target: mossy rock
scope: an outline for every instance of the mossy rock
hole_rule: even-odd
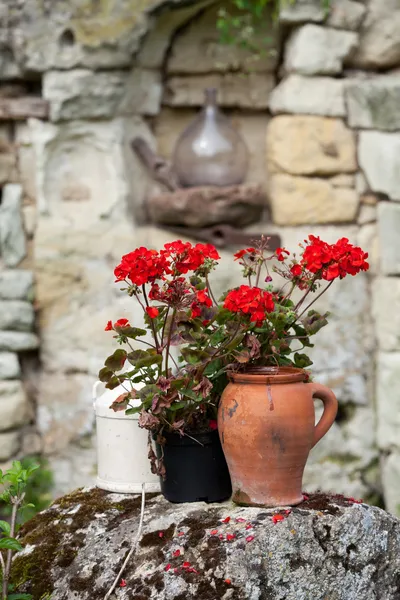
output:
[[[143,530],[139,547],[127,566],[112,598],[143,600],[309,600],[398,600],[400,596],[400,521],[382,510],[338,496],[314,495],[297,507],[277,509],[245,508],[228,503],[208,505],[201,503],[175,505],[167,502],[161,495],[147,495]],[[110,494],[95,488],[77,491],[58,500],[48,509],[25,524],[19,533],[25,549],[13,560],[12,581],[20,591],[32,593],[34,600],[101,600],[111,586],[134,540],[139,523],[141,499],[139,495]]]

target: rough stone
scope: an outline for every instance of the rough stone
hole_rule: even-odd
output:
[[[13,379],[19,378],[21,373],[20,368],[19,362],[17,354],[9,352],[0,352],[0,380]]]
[[[331,28],[308,24],[293,32],[286,44],[285,53],[284,67],[287,72],[296,72],[305,75],[314,75],[318,74],[327,75],[332,75],[341,73],[343,69],[343,63],[351,54],[357,44],[358,37],[356,33],[345,31],[341,31]]]
[[[380,254],[378,232],[378,228],[376,223],[368,223],[360,227],[357,236],[357,243],[364,251],[368,252],[368,262],[370,266],[369,273],[372,275],[377,275],[380,270]]]
[[[219,598],[240,600],[271,597],[277,600],[297,600],[309,596],[316,600],[334,595],[337,600],[359,600],[361,594],[369,600],[396,600],[400,590],[397,574],[400,550],[400,525],[397,519],[378,508],[344,499],[316,494],[286,515],[283,522],[273,524],[274,510],[236,507],[230,503],[205,505],[201,503],[175,505],[168,503],[160,496],[147,496],[142,536],[133,560],[129,561],[124,574],[126,585],[116,593],[121,599],[136,597],[176,600],[183,598]],[[38,598],[51,594],[52,600],[73,600],[78,592],[80,600],[99,600],[104,598],[132,542],[133,532],[137,531],[140,509],[140,497],[111,494],[95,489],[84,489],[58,500],[52,507],[24,525],[20,532],[21,541],[28,548],[17,554],[13,562],[12,576],[21,590]],[[224,539],[209,534],[215,527]],[[196,570],[192,573],[186,572],[185,561]],[[229,532],[235,537],[228,543],[225,538]],[[252,524],[252,530],[246,530],[246,521]],[[230,524],[221,523],[228,515]]]
[[[266,202],[267,201],[260,185],[243,185],[239,186],[219,187],[198,187],[179,190],[175,192],[159,194],[148,198],[147,207],[149,216],[153,222],[172,225],[177,224],[192,227],[201,227],[219,224],[229,224],[241,227],[259,221]]]
[[[14,456],[17,452],[20,445],[20,441],[18,432],[14,431],[9,431],[11,432],[0,433],[0,461],[5,461],[9,459]]]
[[[244,113],[241,111],[234,111],[229,114],[230,121],[234,128],[237,129],[244,139],[247,145],[249,153],[249,166],[246,181],[254,183],[265,183],[267,177],[265,168],[266,160],[266,144],[265,133],[269,120],[268,115],[262,112],[248,113]],[[178,134],[184,130],[194,118],[197,113],[196,109],[190,109],[180,110],[164,107],[161,112],[155,124],[155,134],[157,141],[157,147],[160,155],[168,158],[172,157]]]
[[[386,450],[399,446],[399,438],[398,434],[400,426],[400,397],[398,393],[400,382],[400,352],[379,352],[378,357],[376,373],[376,394],[378,425],[377,434],[377,441],[380,448]]]
[[[7,301],[0,300],[0,330],[27,331],[31,331],[34,324],[34,311],[31,303],[17,300]]]
[[[135,68],[129,75],[126,81],[126,86],[120,103],[118,107],[117,114],[124,114],[155,115],[159,113],[162,94],[162,89],[161,72]]]
[[[14,352],[20,352],[24,351],[33,350],[39,347],[39,338],[35,334],[31,333],[24,332],[4,331],[0,331],[0,351],[4,350]]]
[[[324,9],[320,0],[298,0],[294,3],[288,2],[280,3],[279,19],[281,23],[290,25],[308,22],[321,23],[326,17],[326,12]]]
[[[18,184],[8,184],[3,187],[2,194],[2,201],[0,205],[0,255],[7,267],[14,267],[18,265],[26,255],[26,243],[21,211],[22,193],[22,187]]]
[[[367,12],[367,7],[359,1],[347,0],[335,0],[331,7],[330,13],[326,23],[327,26],[341,29],[345,29],[353,31],[357,31],[361,25]]]
[[[50,120],[59,121],[79,119],[109,119],[114,118],[125,89],[127,74],[120,71],[94,72],[87,69],[77,69],[68,71],[50,71],[45,73],[43,79],[43,96],[50,102]]]
[[[400,204],[395,204],[384,202],[380,202],[378,206],[378,232],[380,252],[380,269],[382,274],[387,275],[400,275],[400,238],[399,234],[400,226]]]
[[[349,125],[354,128],[373,129],[388,131],[395,131],[400,129],[400,74],[394,75],[373,76],[367,79],[347,79],[345,89]]]
[[[377,209],[376,205],[372,205],[367,203],[361,203],[360,210],[358,215],[357,222],[361,225],[366,225],[364,224],[375,222],[377,219]]]
[[[387,69],[391,67],[397,67],[400,60],[400,38],[398,33],[400,28],[400,7],[397,0],[371,0],[368,4],[368,12],[361,29],[359,45],[356,51],[351,57],[349,64],[361,68],[376,70]]]
[[[386,351],[400,351],[400,313],[394,308],[400,305],[400,279],[391,277],[377,277],[373,283],[373,313],[376,325],[376,333],[378,340],[380,349]]]
[[[167,72],[172,75],[178,75],[206,74],[213,72],[240,71],[248,71],[257,72],[274,71],[278,61],[276,47],[278,39],[278,29],[272,25],[272,19],[265,18],[265,28],[253,35],[252,45],[264,49],[260,54],[249,48],[243,48],[235,44],[227,45],[220,42],[220,33],[216,27],[220,4],[207,10],[201,15],[192,20],[190,24],[174,38],[168,58],[167,67]],[[225,6],[230,15],[235,16],[235,11],[230,3]],[[268,39],[268,48],[266,48],[266,39]]]
[[[400,496],[400,451],[394,451],[382,459],[382,482],[385,498],[385,503],[387,510],[400,517],[400,504],[399,500]]]
[[[344,101],[344,84],[343,80],[326,77],[306,77],[299,75],[291,74],[276,87],[271,94],[269,104],[269,108],[273,114],[286,113],[317,115],[337,117],[344,117],[346,113]]]
[[[7,300],[33,300],[33,288],[34,280],[32,271],[19,269],[17,270],[4,270],[0,271],[0,299]]]
[[[355,178],[355,186],[357,193],[361,195],[366,194],[369,190],[368,184],[364,175],[361,171],[360,171],[356,173]]]
[[[8,430],[19,426],[26,422],[27,416],[27,399],[22,385],[20,381],[0,381],[0,412],[1,416],[0,427],[0,431]]]
[[[355,136],[353,132],[347,128],[341,120],[312,116],[290,116],[282,115],[274,118],[270,121],[267,131],[267,147],[268,167],[271,172],[276,170],[285,172],[295,175],[325,175],[355,172],[357,168],[356,157]]]
[[[147,34],[142,43],[136,58],[136,63],[140,66],[151,69],[162,69],[165,58],[175,32],[188,22],[206,7],[213,3],[214,0],[206,0],[202,2],[197,2],[193,5],[186,6],[178,10],[167,10],[153,18]],[[197,55],[196,61],[200,58]]]
[[[204,102],[204,89],[209,88],[218,88],[218,102],[220,106],[253,109],[266,109],[268,105],[269,95],[275,84],[275,78],[273,74],[263,74],[255,72],[247,73],[234,73],[202,75],[197,75],[188,77],[174,76],[167,79],[163,102],[168,106],[202,106]]]
[[[13,180],[16,167],[16,155],[12,146],[8,142],[4,142],[0,139],[0,185],[2,185],[12,180]]]
[[[329,183],[335,187],[344,188],[354,188],[355,186],[355,177],[354,175],[344,174],[340,174],[333,177],[329,178]]]
[[[385,133],[374,131],[361,131],[359,137],[358,155],[360,165],[364,172],[365,176],[372,191],[381,193],[386,195],[393,200],[400,200],[400,133]]]
[[[339,222],[350,222],[354,220],[358,211],[359,198],[355,190],[344,188],[333,187],[328,180],[316,178],[299,177],[283,174],[276,174],[271,177],[269,189],[273,218],[274,222],[279,225],[291,225]]]

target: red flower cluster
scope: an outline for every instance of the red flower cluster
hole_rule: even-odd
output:
[[[189,242],[184,243],[180,240],[164,245],[165,250],[161,252],[162,255],[171,259],[173,269],[181,274],[185,274],[189,271],[195,271],[202,266],[207,258],[214,260],[221,259],[215,247],[211,244],[201,244],[199,243],[194,246]]]
[[[116,281],[121,281],[128,279],[134,284],[140,286],[149,282],[153,282],[157,279],[162,278],[166,273],[170,273],[169,264],[166,257],[161,253],[159,253],[155,250],[149,250],[144,247],[140,247],[132,252],[123,256],[119,265],[115,268],[114,273],[116,277]]]
[[[284,261],[286,257],[284,256],[285,254],[289,256],[290,252],[284,248],[277,248],[275,251],[276,256],[278,260],[278,261],[282,262]]]
[[[322,278],[328,281],[334,280],[339,277],[342,279],[348,274],[355,275],[361,271],[368,271],[369,265],[366,261],[369,255],[360,248],[352,245],[347,238],[341,238],[334,244],[329,244],[322,241],[318,236],[308,235],[309,240],[302,256],[301,264],[307,268],[311,273],[318,273],[320,270]]]
[[[118,328],[130,327],[130,323],[129,323],[128,319],[119,319],[113,325],[111,320],[107,322],[105,329],[105,331],[109,331]]]
[[[250,315],[250,321],[255,322],[260,326],[266,317],[266,313],[271,313],[274,309],[274,304],[272,294],[257,287],[252,287],[245,285],[243,285],[238,288],[230,291],[227,295],[224,302],[224,307],[232,312]]]
[[[243,249],[234,254],[235,260],[237,260],[241,259],[244,255],[249,254],[254,254],[256,251],[256,249],[252,247],[250,247],[246,249]]]

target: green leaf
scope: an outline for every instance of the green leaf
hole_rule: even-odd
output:
[[[136,407],[128,408],[125,412],[126,415],[136,414],[140,413],[143,407],[141,404],[140,406]]]
[[[4,538],[0,539],[0,549],[19,551],[23,549],[23,546],[15,538],[7,537],[8,538]]]
[[[106,367],[104,367],[99,371],[99,375],[98,376],[100,381],[105,383],[109,382],[112,377],[114,376],[114,372],[110,369]]]
[[[23,593],[17,593],[8,594],[8,600],[33,600],[33,596],[31,594]]]
[[[149,349],[147,350],[135,350],[131,352],[127,355],[128,361],[137,369],[150,366],[154,364],[160,365],[162,362],[162,355],[157,353],[156,349]]]
[[[109,369],[113,371],[118,371],[122,369],[125,363],[127,356],[127,352],[122,349],[117,349],[112,355],[107,358],[105,362],[105,366]]]
[[[294,357],[295,366],[299,368],[305,368],[313,364],[311,360],[307,355],[303,353],[302,354],[295,352],[293,359]]]
[[[1,520],[0,521],[0,530],[2,530],[8,537],[10,534],[10,532],[11,528],[9,523],[5,521]]]
[[[118,377],[114,375],[106,385],[105,387],[108,389],[114,389],[120,385],[120,381]]]
[[[179,401],[181,402],[174,402],[170,405],[169,410],[173,412],[175,412],[187,406],[187,403],[183,401]]]
[[[140,328],[132,327],[115,327],[116,332],[122,336],[128,338],[135,339],[139,337],[144,336],[147,334],[146,330]]]

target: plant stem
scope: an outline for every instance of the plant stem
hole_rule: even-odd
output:
[[[2,569],[2,600],[7,600],[8,590],[8,579],[6,576],[6,567],[5,563],[4,558],[1,551],[0,552],[0,561]]]
[[[296,320],[300,318],[319,298],[326,292],[333,283],[334,280],[331,280],[329,284],[317,295],[314,299],[298,316]]]
[[[206,281],[207,289],[211,298],[215,305],[216,306],[218,306],[218,304],[215,298],[213,293],[209,282],[208,275],[205,276]]]
[[[165,375],[168,379],[168,361],[170,350],[170,346],[171,340],[174,321],[176,314],[176,308],[173,309],[173,310],[170,327],[169,329],[166,350],[165,372]]]
[[[159,345],[158,338],[154,323],[152,319],[150,319],[151,326],[155,343],[157,352],[159,352]],[[147,307],[149,307],[149,304],[146,292],[145,285],[144,283],[142,286],[143,295]]]
[[[314,276],[313,280],[312,280],[310,285],[307,291],[304,295],[299,301],[296,306],[295,305],[294,312],[295,312],[300,308],[303,303],[305,299],[311,291],[312,288],[317,278],[317,276]]]

